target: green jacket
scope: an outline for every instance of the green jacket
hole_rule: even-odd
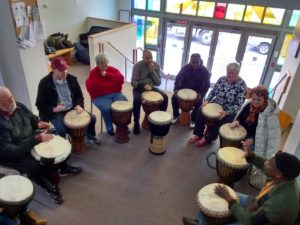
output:
[[[17,159],[22,158],[30,153],[31,149],[37,144],[39,143],[35,138],[34,132],[37,127],[38,118],[33,115],[23,104],[17,103],[17,107],[15,111],[11,117],[7,121],[0,113],[0,161],[13,161]]]
[[[229,204],[229,208],[235,218],[241,223],[245,225],[262,225],[266,224],[287,225],[294,225],[296,219],[298,215],[299,209],[299,195],[297,183],[295,179],[293,180],[287,181],[279,184],[273,187],[271,191],[265,196],[257,202],[258,208],[254,212],[250,212],[246,209],[241,206],[236,200]],[[259,168],[262,168],[265,160],[264,158],[255,156],[250,162]]]

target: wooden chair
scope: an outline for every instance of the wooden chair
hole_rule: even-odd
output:
[[[278,115],[278,118],[281,130],[281,135],[293,122],[293,117],[289,114],[286,112],[282,110],[281,109]]]

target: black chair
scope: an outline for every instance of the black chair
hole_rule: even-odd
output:
[[[91,26],[89,31],[87,33],[83,33],[79,35],[80,44],[86,48],[88,49],[88,39],[89,35],[91,35],[102,32],[106,31],[111,29],[112,28],[97,26]]]

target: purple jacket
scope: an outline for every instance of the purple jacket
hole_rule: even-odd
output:
[[[202,97],[205,96],[210,86],[210,75],[207,69],[202,65],[197,69],[195,71],[190,64],[186,64],[180,71],[176,77],[174,88],[174,91],[186,88],[192,89],[202,96]]]

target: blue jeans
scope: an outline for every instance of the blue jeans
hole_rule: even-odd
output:
[[[5,214],[4,213],[0,213],[0,224],[3,225],[18,225],[17,221],[13,219],[12,219]]]
[[[247,195],[240,193],[237,192],[238,195],[240,199],[240,205],[245,208],[247,204],[248,200],[248,195]],[[200,211],[197,216],[197,220],[199,221],[199,225],[208,225],[204,218],[202,213]],[[226,225],[243,225],[237,221],[234,222],[229,224]]]
[[[127,101],[127,98],[120,92],[116,93],[115,93],[104,95],[105,96],[100,96],[92,100],[93,104],[101,111],[105,124],[107,132],[111,133],[114,131],[112,122],[111,113],[111,104],[116,101]]]

